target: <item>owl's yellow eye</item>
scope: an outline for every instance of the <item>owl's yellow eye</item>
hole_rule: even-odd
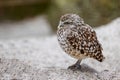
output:
[[[64,24],[72,24],[74,22],[64,22]]]
[[[64,22],[64,24],[69,24],[69,22]]]

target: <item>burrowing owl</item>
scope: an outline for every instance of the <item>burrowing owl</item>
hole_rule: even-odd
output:
[[[77,69],[80,68],[80,63],[82,59],[89,58],[93,58],[101,62],[103,61],[104,57],[102,53],[102,49],[101,45],[97,39],[96,34],[96,33],[92,28],[92,27],[85,23],[84,22],[82,18],[75,14],[67,14],[63,15],[60,19],[60,21],[58,26],[57,35],[58,41],[61,47],[66,53],[75,58],[79,60],[73,65],[67,68],[73,69]]]

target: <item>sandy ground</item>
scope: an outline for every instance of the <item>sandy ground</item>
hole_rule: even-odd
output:
[[[67,69],[68,66],[73,64],[76,60],[72,58],[66,54],[62,51],[58,44],[57,39],[55,35],[53,36],[41,38],[37,38],[33,37],[16,39],[2,40],[0,40],[0,80],[4,79],[5,80],[11,80],[9,79],[18,80],[120,80],[120,58],[120,51],[119,53],[120,47],[119,43],[120,41],[120,18],[117,19],[108,24],[94,30],[98,33],[97,34],[98,38],[100,41],[103,47],[103,54],[104,54],[106,58],[104,62],[101,63],[93,59],[86,59],[82,61],[82,66],[81,70],[77,71],[72,71]]]

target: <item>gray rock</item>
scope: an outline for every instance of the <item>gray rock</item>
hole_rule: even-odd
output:
[[[0,40],[0,79],[3,80],[3,79],[8,80],[13,79],[13,80],[17,79],[28,80],[120,80],[120,59],[119,61],[120,55],[119,53],[120,47],[119,43],[120,39],[120,27],[119,29],[120,23],[120,18],[116,19],[118,20],[115,20],[109,24],[99,28],[95,29],[97,33],[98,37],[98,38],[102,44],[103,48],[103,54],[104,54],[106,58],[104,62],[101,63],[93,59],[86,59],[82,61],[82,66],[81,70],[76,71],[72,71],[67,69],[68,66],[73,64],[76,60],[72,58],[63,52],[59,46],[57,41],[56,36],[52,36],[44,38],[26,38],[14,39],[4,40]]]

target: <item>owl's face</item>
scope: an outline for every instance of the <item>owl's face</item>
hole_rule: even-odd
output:
[[[67,14],[63,15],[60,19],[60,20],[58,28],[63,27],[63,25],[70,25],[68,24],[75,25],[80,25],[84,24],[84,22],[82,18],[75,14]]]

